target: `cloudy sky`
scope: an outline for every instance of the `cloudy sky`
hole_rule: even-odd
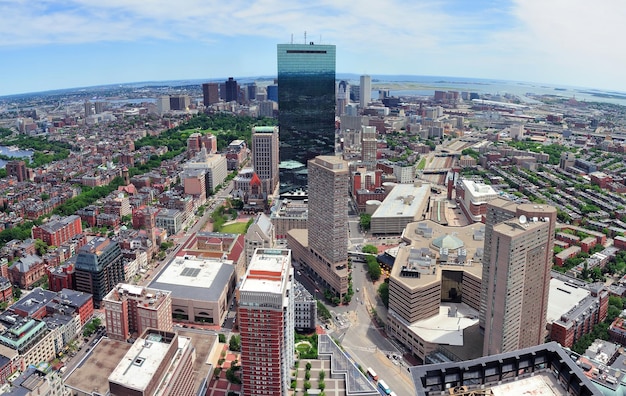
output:
[[[337,45],[337,73],[404,74],[486,78],[545,83],[626,91],[626,78],[622,77],[626,56],[622,40],[626,35],[626,8],[621,0],[423,0],[87,0],[0,0],[0,95],[123,82],[276,75],[276,43],[296,42],[304,42],[304,30],[308,41]]]

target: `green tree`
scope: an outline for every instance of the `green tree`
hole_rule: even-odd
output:
[[[369,230],[371,226],[371,215],[369,214],[360,214],[360,227],[364,230]]]
[[[388,308],[389,304],[389,285],[387,282],[383,282],[378,288],[378,293],[385,307]]]
[[[375,257],[371,256],[367,256],[366,258],[366,262],[368,269],[368,276],[369,274],[371,280],[375,282],[375,281],[379,280],[382,273],[381,267],[380,266]]]
[[[376,254],[378,253],[378,249],[376,246],[369,244],[362,246],[362,252],[365,253]]]
[[[44,241],[40,239],[36,239],[35,242],[35,248],[39,256],[41,256],[45,255],[48,251],[48,246]]]
[[[229,349],[232,351],[240,351],[241,349],[241,340],[239,335],[231,335],[229,342]]]

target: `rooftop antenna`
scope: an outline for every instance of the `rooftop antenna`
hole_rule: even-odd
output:
[[[307,42],[307,38],[306,37],[307,35],[305,30],[304,32],[304,44],[308,43]]]
[[[319,44],[322,44],[322,36],[320,33],[320,37]]]
[[[293,44],[293,32],[291,35],[291,44]]]

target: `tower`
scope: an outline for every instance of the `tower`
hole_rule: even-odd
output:
[[[347,252],[348,240],[348,207],[349,173],[348,163],[339,157],[329,156],[320,156],[309,161],[309,206],[308,229],[308,241],[311,252],[322,260],[328,266],[332,268],[347,262],[348,256]]]
[[[344,114],[346,105],[350,102],[350,87],[347,82],[342,80],[338,85],[337,96],[337,115],[341,116]]]
[[[319,155],[331,155],[335,153],[335,79],[336,47],[332,45],[317,45],[311,44],[278,44],[277,49],[279,121],[280,131],[280,161],[296,161],[304,165],[310,160]],[[303,187],[306,183],[304,178],[295,180],[293,186],[285,186],[285,190],[291,187]],[[281,181],[288,180],[281,176]]]
[[[371,76],[367,75],[362,75],[360,78],[360,98],[359,96],[361,110],[363,109],[368,105],[371,100]]]
[[[241,343],[242,393],[250,396],[273,395],[288,395],[290,377],[290,369],[294,363],[294,311],[293,270],[291,266],[291,251],[287,249],[256,249],[237,293],[239,323]]]
[[[252,144],[253,166],[256,173],[261,180],[263,185],[263,192],[268,195],[272,194],[278,182],[279,170],[279,132],[277,126],[271,127],[253,127],[252,134]]]
[[[376,163],[377,150],[376,129],[375,126],[363,126],[362,128],[361,151],[362,162],[369,166]]]
[[[556,217],[556,209],[548,205],[517,204],[498,198],[488,204],[486,216],[484,252],[479,323],[484,332],[483,356],[506,352],[537,345],[544,342],[549,289],[550,274]]]
[[[219,102],[219,87],[218,83],[202,83],[203,97],[203,102],[204,106],[209,106],[215,103]]]
[[[94,112],[92,104],[89,100],[86,100],[84,103],[84,107],[85,117],[87,117],[94,114]]]
[[[225,81],[225,89],[224,98],[225,102],[237,101],[239,96],[239,85],[236,80],[235,81],[233,77],[229,77],[227,81]]]

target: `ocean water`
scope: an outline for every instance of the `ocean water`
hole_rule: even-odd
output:
[[[17,158],[28,158],[32,157],[33,153],[33,151],[29,150],[12,150],[8,147],[4,146],[0,146],[0,154]],[[0,168],[4,168],[6,165],[7,161],[0,159]]]
[[[389,87],[391,96],[432,96],[436,90],[449,91],[466,91],[481,94],[511,94],[526,98],[528,94],[541,95],[550,95],[567,99],[574,98],[579,101],[608,103],[626,105],[626,93],[615,91],[537,83],[453,77],[421,76],[372,76],[372,85],[376,87],[372,92],[372,98],[378,98],[378,88]],[[354,84],[358,84],[358,81],[350,81]]]

